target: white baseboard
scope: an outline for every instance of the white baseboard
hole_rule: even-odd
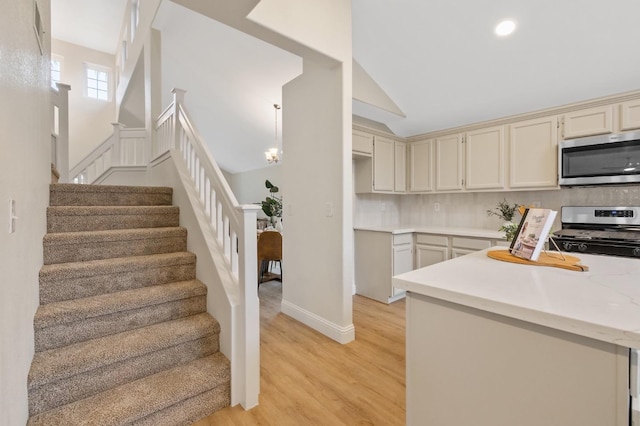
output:
[[[285,300],[282,300],[281,305],[281,312],[297,320],[323,334],[339,343],[344,344],[351,342],[355,339],[355,329],[352,323],[346,327],[339,326],[319,316]]]

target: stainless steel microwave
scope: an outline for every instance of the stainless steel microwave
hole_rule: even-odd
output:
[[[558,162],[559,184],[563,186],[599,185],[610,184],[619,184],[640,182],[640,132],[630,132],[619,134],[595,136],[561,141],[559,145]]]

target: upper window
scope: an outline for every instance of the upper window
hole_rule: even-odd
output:
[[[132,42],[135,37],[135,35],[137,27],[139,23],[139,0],[132,0],[131,5],[131,40]]]
[[[51,85],[54,89],[58,89],[56,83],[59,83],[61,80],[62,65],[60,59],[56,58],[52,55],[51,62],[50,60],[51,66]]]
[[[86,64],[86,93],[87,97],[106,101],[110,100],[109,91],[109,84],[110,76],[109,70],[103,67]]]

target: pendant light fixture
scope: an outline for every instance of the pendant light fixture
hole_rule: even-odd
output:
[[[268,149],[265,153],[266,158],[269,164],[273,163],[277,164],[279,160],[278,137],[278,122],[277,117],[280,107],[278,104],[274,104],[275,120],[275,147]]]

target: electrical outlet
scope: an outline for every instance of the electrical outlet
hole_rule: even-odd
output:
[[[11,199],[9,201],[9,233],[11,234],[15,232],[16,230],[16,220],[17,218],[16,213],[15,200]]]
[[[435,212],[439,212],[440,210],[440,204],[441,203],[438,202],[434,203],[434,210]]]
[[[385,204],[384,202],[380,204],[380,211],[385,211],[386,209],[386,202]]]
[[[331,202],[326,202],[325,205],[325,213],[326,217],[332,217],[333,215],[333,207]]]
[[[540,201],[533,201],[529,204],[534,208],[540,208],[541,204]]]

